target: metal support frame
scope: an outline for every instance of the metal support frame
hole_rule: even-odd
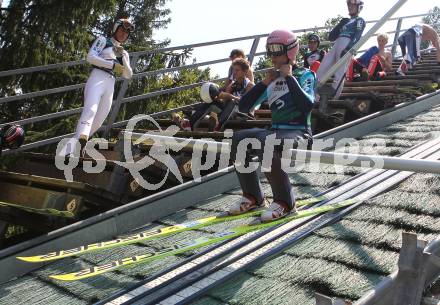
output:
[[[424,262],[427,258],[424,253],[424,248],[428,245],[426,241],[418,239],[416,234],[403,232],[402,237],[402,247],[400,253],[398,264],[398,271],[396,284],[394,290],[393,305],[403,305],[420,304],[424,287],[425,277],[425,273]]]
[[[315,295],[316,305],[346,305],[346,303],[345,301],[341,299],[337,299],[333,300],[333,299],[324,295],[317,293],[315,293]]]
[[[371,291],[358,301],[354,305],[405,305],[422,304],[422,300],[426,304],[429,300],[423,298],[423,292],[434,281],[440,276],[440,239],[435,240],[427,245],[426,241],[418,239],[416,234],[403,232],[402,235],[402,246],[398,263],[398,270],[386,278]]]
[[[259,37],[255,39],[254,39],[250,52],[248,56],[248,60],[250,64],[251,66],[252,64],[256,54],[257,49],[259,44],[260,39]]]
[[[397,49],[398,39],[400,34],[403,18],[399,18],[399,20],[398,20],[395,34],[393,44],[391,53],[393,58],[395,58],[397,54]]]

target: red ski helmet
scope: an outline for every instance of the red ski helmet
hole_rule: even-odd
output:
[[[2,138],[2,143],[4,147],[11,149],[15,149],[20,147],[24,141],[24,130],[20,125],[10,124],[5,126],[1,129],[0,133]]]

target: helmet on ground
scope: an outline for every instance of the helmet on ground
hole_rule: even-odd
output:
[[[266,47],[267,55],[270,56],[276,56],[287,55],[290,60],[295,60],[297,54],[299,49],[299,45],[298,40],[295,34],[290,31],[286,30],[276,30],[271,33],[267,39]]]
[[[3,146],[10,149],[14,149],[18,148],[23,144],[24,140],[24,129],[19,125],[11,124],[7,124],[9,125],[5,125],[0,131],[0,134],[2,138],[1,142]]]
[[[317,42],[318,44],[318,48],[320,44],[320,37],[316,34],[311,34],[308,36],[308,40],[309,42],[313,41],[311,42]]]
[[[218,85],[210,82],[206,82],[202,85],[200,95],[203,102],[207,103],[211,103],[212,102],[218,97],[220,93],[220,89]]]
[[[358,13],[360,13],[361,12],[363,8],[364,2],[363,0],[347,0],[347,4],[353,4],[358,5]]]
[[[122,26],[125,31],[129,33],[130,33],[134,32],[135,28],[135,26],[127,19],[121,18],[116,21],[113,26],[112,35],[114,35],[118,29],[118,28]]]

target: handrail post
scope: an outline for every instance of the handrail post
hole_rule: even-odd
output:
[[[396,56],[397,51],[398,37],[399,39],[402,24],[403,18],[399,18],[397,24],[396,30],[394,38],[394,40],[391,53],[392,53],[393,58],[397,57]]]
[[[259,37],[254,39],[250,52],[248,56],[248,60],[250,65],[252,65],[253,61],[255,57],[256,52],[259,44],[260,39]]]
[[[120,90],[118,91],[118,95],[114,104],[104,132],[103,136],[104,138],[108,138],[111,129],[116,120],[118,114],[122,103],[122,99],[123,99],[128,88],[129,80],[125,79],[122,84]],[[134,55],[131,60],[130,64],[133,70],[135,69],[137,61],[139,57],[139,55]]]

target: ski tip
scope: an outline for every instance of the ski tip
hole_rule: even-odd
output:
[[[75,273],[70,273],[68,274],[50,275],[49,276],[50,278],[61,281],[74,281],[80,279],[75,277]]]
[[[27,262],[32,263],[38,263],[56,260],[63,257],[52,256],[44,255],[39,255],[35,256],[26,256],[20,257],[22,256],[16,257],[16,259]]]
[[[33,263],[41,262],[42,260],[41,261],[40,257],[36,256],[30,256],[26,257],[16,257],[16,259],[26,262]]]

